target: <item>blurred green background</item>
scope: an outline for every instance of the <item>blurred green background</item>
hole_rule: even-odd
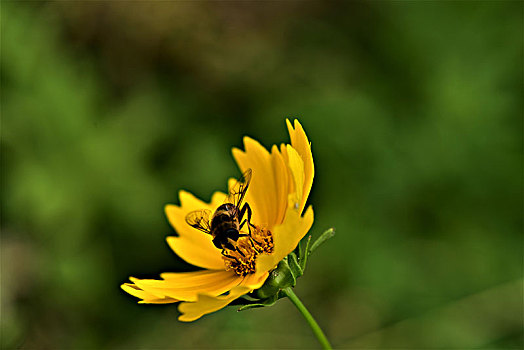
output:
[[[310,199],[315,211],[314,235],[334,225],[338,235],[316,252],[296,290],[337,348],[522,348],[522,297],[523,250],[522,231],[522,152],[523,2],[133,2],[1,2],[2,139],[1,342],[4,349],[314,348],[318,344],[290,301],[280,300],[275,307],[237,313],[232,307],[190,324],[178,323],[175,305],[143,306],[118,288],[129,276],[154,277],[159,273],[190,268],[169,250],[164,237],[174,234],[162,213],[165,203],[177,203],[177,191],[184,188],[207,200],[214,190],[225,190],[226,178],[240,174],[229,151],[248,134],[267,146],[288,141],[284,118],[299,117],[312,143],[317,174]]]

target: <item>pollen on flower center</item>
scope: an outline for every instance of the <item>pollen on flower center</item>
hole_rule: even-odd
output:
[[[234,271],[237,275],[244,276],[254,273],[256,269],[256,259],[259,254],[272,254],[274,247],[272,233],[267,229],[254,226],[251,230],[251,234],[247,236],[241,237],[237,240],[236,249],[224,249],[223,254],[223,259],[227,270]]]

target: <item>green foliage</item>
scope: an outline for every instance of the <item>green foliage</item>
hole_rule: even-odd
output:
[[[227,178],[240,175],[229,152],[247,134],[268,145],[287,141],[284,117],[299,117],[312,143],[317,176],[310,199],[316,212],[313,232],[334,225],[338,236],[316,252],[296,290],[335,345],[342,348],[423,347],[461,347],[522,347],[522,236],[522,2],[322,2],[228,3],[186,2],[139,3],[3,2],[1,15],[2,145],[2,348],[14,348],[288,348],[310,347],[315,341],[288,302],[240,314],[228,309],[192,324],[177,323],[175,306],[143,306],[117,288],[131,275],[142,277],[191,268],[171,253],[163,238],[174,233],[164,218],[163,205],[177,202],[177,191],[186,188],[207,201],[215,190],[225,190]]]

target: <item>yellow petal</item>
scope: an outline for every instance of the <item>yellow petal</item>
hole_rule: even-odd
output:
[[[289,184],[293,180],[289,180],[290,172],[287,166],[287,163],[283,156],[274,144],[269,157],[272,174],[274,179],[274,191],[276,199],[271,205],[274,209],[274,219],[265,219],[262,217],[266,217],[266,207],[259,210],[257,206],[262,201],[257,201],[255,196],[250,192],[254,190],[248,190],[246,202],[250,205],[253,211],[252,220],[253,224],[269,228],[282,222],[284,218],[288,202]],[[233,179],[229,179],[229,190],[236,184],[237,180],[232,178]],[[261,217],[259,214],[261,211],[265,213]],[[239,152],[239,149],[234,149],[233,152]]]
[[[302,239],[312,226],[314,217],[311,205],[305,212],[304,216],[300,216],[300,212],[290,204],[287,210],[284,223],[273,228],[274,252],[270,255],[262,255],[258,257],[256,266],[257,272],[260,272],[272,270],[281,260],[295,249],[301,239]]]
[[[165,304],[178,302],[178,300],[167,298],[165,299],[154,299],[150,300],[146,299],[147,300],[141,300],[137,302],[140,304]]]
[[[183,302],[177,307],[181,314],[178,319],[179,321],[188,322],[194,321],[206,314],[214,312],[223,308],[239,297],[249,292],[248,287],[236,287],[227,295],[216,297],[203,294],[199,295],[197,302]]]
[[[133,284],[129,283],[121,284],[121,288],[128,293],[138,298],[143,299],[138,303],[173,303],[179,301],[171,298],[158,298],[154,295],[145,291],[144,291],[137,286]]]
[[[287,203],[279,204],[280,196],[279,190],[281,185],[277,182],[284,180],[280,176],[285,171],[281,167],[285,164],[277,158],[281,156],[276,154],[271,155],[260,143],[248,137],[244,137],[244,142],[245,152],[235,148],[232,150],[235,160],[243,172],[250,168],[253,172],[251,183],[246,196],[246,200],[252,207],[254,214],[254,223],[266,227],[271,227],[276,224],[281,216],[279,209]],[[274,166],[280,168],[274,170]]]
[[[275,221],[275,225],[281,224],[283,222],[287,207],[288,202],[289,184],[289,172],[286,166],[286,163],[282,155],[279,151],[277,146],[273,145],[271,152],[271,160],[273,171],[274,176],[276,180],[276,191],[277,199],[273,206],[275,206],[277,215]]]
[[[293,128],[290,121],[286,119],[286,122],[290,136],[291,144],[300,156],[304,164],[305,177],[303,187],[303,196],[300,207],[300,211],[304,209],[308,197],[312,186],[314,175],[314,166],[310,143],[301,124],[295,119]]]
[[[225,269],[220,250],[213,245],[211,236],[188,225],[185,218],[188,213],[195,210],[206,209],[213,211],[225,201],[226,195],[218,192],[213,195],[211,204],[203,202],[188,192],[180,191],[179,195],[181,204],[180,206],[170,205],[166,205],[165,210],[167,216],[170,223],[179,235],[178,237],[173,236],[167,237],[167,241],[172,250],[183,259],[189,263],[207,269]]]
[[[207,294],[199,294],[196,302],[181,302],[178,308],[181,313],[178,319],[184,322],[191,322],[203,316],[203,315],[211,313],[223,308],[239,297],[261,286],[268,277],[267,272],[262,274],[253,274],[245,277],[241,284],[232,289],[227,295],[214,296]]]
[[[296,193],[295,186],[295,181],[292,174],[291,169],[290,170],[288,166],[287,168],[288,176],[288,193]],[[287,144],[281,144],[280,147],[280,152],[284,161],[286,165],[289,164],[289,157],[287,153]]]
[[[129,278],[133,283],[143,291],[152,295],[159,299],[168,298],[187,301],[193,301],[197,300],[197,295],[203,293],[213,296],[217,296],[230,290],[241,283],[243,278],[230,271],[217,271],[205,270],[204,271],[177,273],[167,273],[161,274],[162,280]]]
[[[291,146],[287,144],[286,151],[288,162],[288,166],[291,172],[291,176],[293,180],[294,186],[295,191],[289,194],[290,196],[290,201],[295,208],[302,212],[301,206],[303,198],[303,191],[305,178],[304,169],[304,164],[300,156],[296,150]]]

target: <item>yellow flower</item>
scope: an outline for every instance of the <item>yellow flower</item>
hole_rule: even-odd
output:
[[[287,119],[287,125],[292,144],[273,145],[270,153],[258,142],[248,137],[243,138],[245,151],[234,148],[233,155],[243,173],[248,169],[252,169],[252,179],[246,194],[245,200],[252,209],[252,223],[258,228],[254,234],[268,235],[273,245],[271,249],[257,252],[251,251],[249,256],[255,268],[241,271],[231,264],[236,260],[225,257],[212,241],[212,236],[189,226],[186,220],[187,214],[195,210],[206,209],[213,212],[226,200],[226,194],[219,192],[214,193],[209,204],[198,199],[188,192],[179,191],[180,206],[167,205],[165,209],[169,221],[179,236],[166,238],[172,250],[187,262],[204,269],[196,272],[162,273],[159,280],[130,278],[131,283],[126,283],[121,286],[123,290],[140,299],[139,303],[170,303],[179,302],[180,321],[193,321],[204,315],[221,309],[237,298],[261,287],[277,264],[296,248],[298,243],[309,230],[313,222],[313,211],[311,207],[303,212],[313,182],[314,168],[310,144],[300,123],[296,119],[293,127]],[[235,179],[230,179],[230,189]],[[246,245],[245,250],[253,249]]]

